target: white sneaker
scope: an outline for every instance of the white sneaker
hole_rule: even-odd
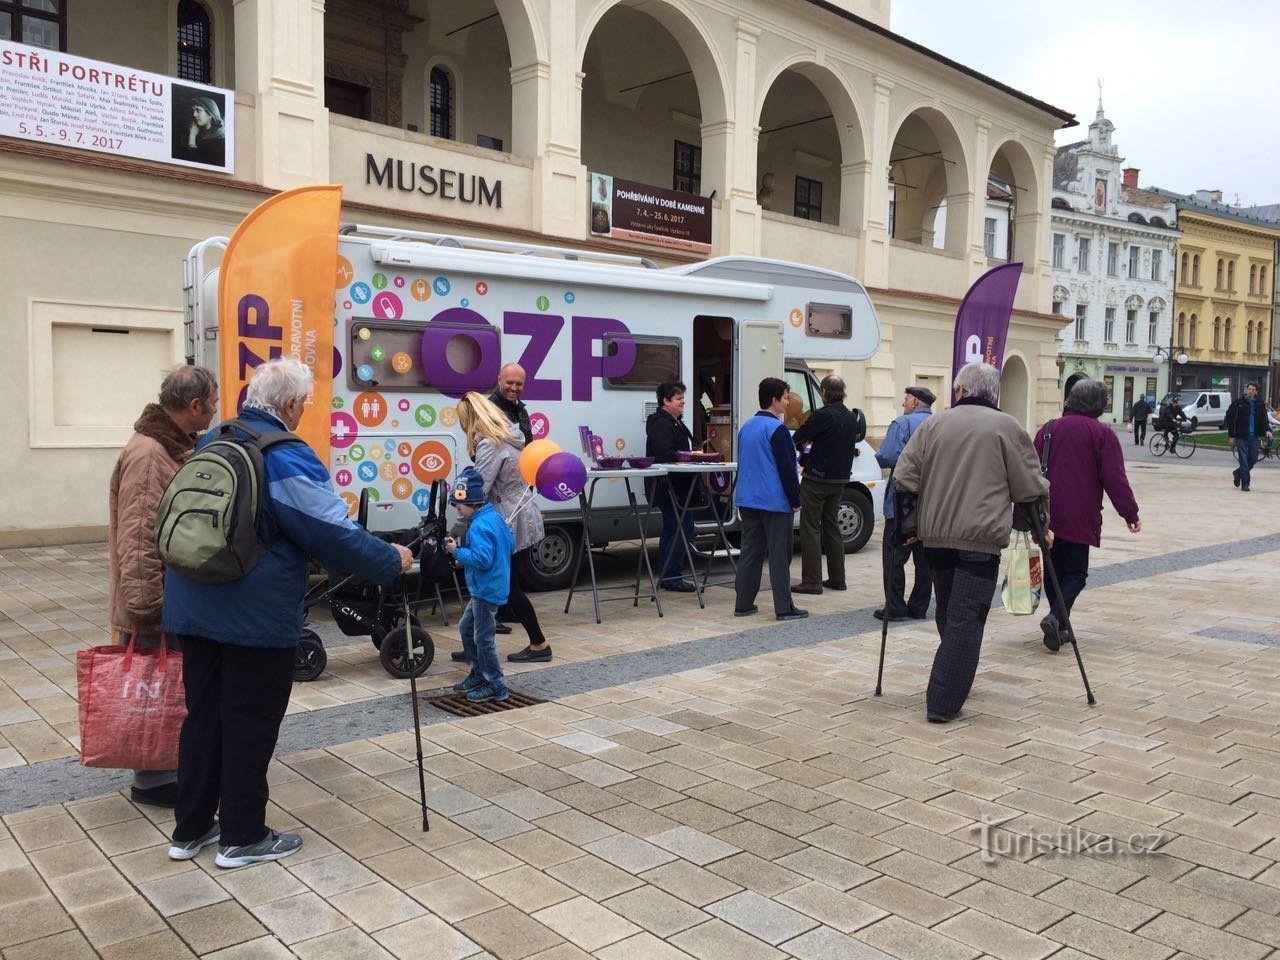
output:
[[[303,844],[303,839],[299,834],[270,831],[266,838],[254,844],[237,846],[221,845],[215,859],[216,866],[224,868],[234,868],[256,863],[282,859],[300,850]]]
[[[168,851],[169,858],[173,860],[189,860],[195,858],[201,849],[212,844],[218,843],[220,836],[220,828],[216,819],[208,832],[197,839],[185,842],[173,841]]]

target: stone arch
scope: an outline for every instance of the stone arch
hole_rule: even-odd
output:
[[[1011,352],[1006,354],[1002,364],[1000,382],[1000,409],[1014,417],[1025,429],[1029,427],[1030,380],[1025,359],[1018,353]]]
[[[961,253],[968,249],[974,212],[974,200],[967,156],[955,123],[943,110],[927,101],[920,101],[905,110],[892,129],[889,179],[893,186],[894,210],[894,237],[932,248],[936,210],[928,200],[927,189],[936,195],[940,188],[947,205],[944,248]]]
[[[755,127],[761,131],[757,147],[755,180],[763,187],[762,178],[765,173],[784,173],[784,185],[801,172],[809,173],[811,168],[800,162],[802,156],[809,165],[822,158],[800,148],[806,142],[805,137],[822,137],[833,129],[839,156],[829,159],[828,175],[839,187],[838,208],[823,211],[822,220],[860,230],[864,222],[868,172],[866,132],[856,94],[845,77],[825,66],[815,63],[808,54],[798,54],[778,62],[767,73],[757,99]],[[776,140],[770,130],[770,116],[788,111],[778,119],[788,121],[777,134],[787,136],[792,156],[778,169],[766,169],[765,158],[770,149],[770,142]],[[821,107],[791,106],[791,97],[781,101],[770,96],[780,88],[784,97],[789,88],[802,87],[802,80],[812,87],[830,112],[830,117],[813,117]],[[776,211],[787,209],[780,204],[770,208]]]
[[[1013,207],[1011,211],[1012,233],[1008,260],[1022,262],[1026,270],[1034,270],[1040,247],[1043,221],[1040,176],[1031,153],[1025,144],[1011,134],[993,146],[988,167],[989,174],[997,176],[1010,186]]]
[[[548,57],[545,38],[539,21],[533,8],[532,0],[493,0],[506,34],[513,71],[521,66],[535,62],[545,62]]]

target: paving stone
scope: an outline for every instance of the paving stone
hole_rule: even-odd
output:
[[[392,955],[384,949],[364,931],[353,928],[346,928],[341,930],[294,944],[292,950],[303,960],[391,960]]]
[[[349,921],[323,899],[314,893],[308,892],[292,897],[263,904],[252,909],[254,916],[286,945],[336,930],[347,925]]]
[[[440,917],[452,923],[502,907],[503,901],[488,890],[466,877],[452,874],[451,875],[410,888],[405,892]]]
[[[481,881],[481,885],[524,912],[529,913],[568,899],[572,899],[576,894],[574,890],[532,867],[525,865],[515,869],[488,877]]]
[[[698,865],[703,866],[725,858],[739,852],[737,847],[697,830],[682,826],[646,838],[652,843]]]
[[[4,955],[7,960],[98,960],[98,955],[78,930],[70,930],[63,933],[28,941],[8,948]],[[6,923],[11,919],[6,917]]]
[[[855,938],[883,952],[905,960],[971,960],[979,955],[979,951],[897,916],[890,916],[857,932]]]
[[[1167,960],[1175,951],[1163,945],[1081,915],[1071,915],[1043,932],[1044,937],[1075,948],[1087,955],[1105,960]]]
[[[174,930],[196,954],[204,954],[263,936],[267,931],[241,904],[230,901],[223,901],[173,916],[168,921]]]
[[[749,853],[741,853],[708,866],[712,872],[740,886],[768,896],[775,896],[806,882],[807,877]]]
[[[1139,932],[1143,937],[1191,954],[1204,960],[1258,960],[1269,955],[1275,944],[1266,945],[1168,913],[1163,913],[1141,928]]]
[[[230,898],[228,892],[210,877],[200,871],[190,871],[185,873],[140,884],[138,889],[164,917],[170,916],[210,905]]]
[[[603,948],[594,955],[602,960],[691,960],[690,956],[647,932],[643,932]]]
[[[457,960],[477,954],[481,949],[480,945],[434,916],[429,915],[404,922],[373,934],[373,939],[399,960]]]
[[[969,945],[984,953],[1005,960],[1040,960],[1057,951],[1062,945],[975,910],[968,910],[944,921],[933,928],[935,932]]]
[[[857,888],[855,896],[895,916],[900,916],[927,927],[931,927],[964,909],[949,900],[891,877],[881,877]]]
[[[605,901],[603,906],[660,937],[665,938],[710,919],[708,914],[653,886],[645,885]]]
[[[380,881],[333,896],[329,900],[330,904],[366,932],[373,932],[420,916],[425,912],[419,904],[385,882]]]
[[[740,931],[718,919],[712,920],[671,937],[669,942],[699,960],[723,960],[727,957],[732,957],[736,960],[781,960],[785,955],[780,951]]]
[[[774,945],[797,936],[818,925],[813,919],[779,904],[749,889],[707,906],[706,911],[761,940]]]
[[[571,861],[550,867],[546,872],[556,879],[598,902],[641,885],[641,881],[631,874],[595,856],[583,856]]]
[[[777,900],[817,920],[823,924],[847,934],[877,921],[888,915],[885,911],[867,902],[815,881],[790,889],[777,896]]]
[[[824,851],[811,848],[807,848],[775,859],[775,863],[841,891],[846,891],[876,878],[878,874],[872,870]]]
[[[616,866],[630,873],[638,874],[675,859],[675,854],[639,838],[625,834],[616,834],[585,845],[583,849]]]
[[[640,932],[639,927],[603,906],[584,897],[579,897],[544,909],[534,914],[533,918],[544,924],[572,943],[589,952]]]
[[[345,853],[336,853],[296,865],[291,860],[282,862],[287,864],[286,869],[313,891],[324,898],[374,882],[378,879],[376,875]]]
[[[799,960],[890,960],[890,956],[837,930],[827,927],[819,927],[782,944],[782,948]]]
[[[103,960],[194,960],[195,956],[171,930],[164,930],[146,936],[132,939],[103,947],[101,953]]]
[[[640,878],[683,901],[699,907],[724,898],[743,888],[739,885],[684,860],[677,860],[643,873]]]

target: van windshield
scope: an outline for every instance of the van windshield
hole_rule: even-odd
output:
[[[1187,407],[1194,406],[1203,392],[1195,389],[1191,391],[1182,391],[1177,395],[1183,407]]]

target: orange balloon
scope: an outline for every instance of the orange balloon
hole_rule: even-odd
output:
[[[526,446],[521,454],[519,461],[519,468],[522,475],[528,484],[532,485],[536,483],[537,471],[544,461],[554,454],[561,452],[561,448],[553,441],[545,438],[532,441]]]

